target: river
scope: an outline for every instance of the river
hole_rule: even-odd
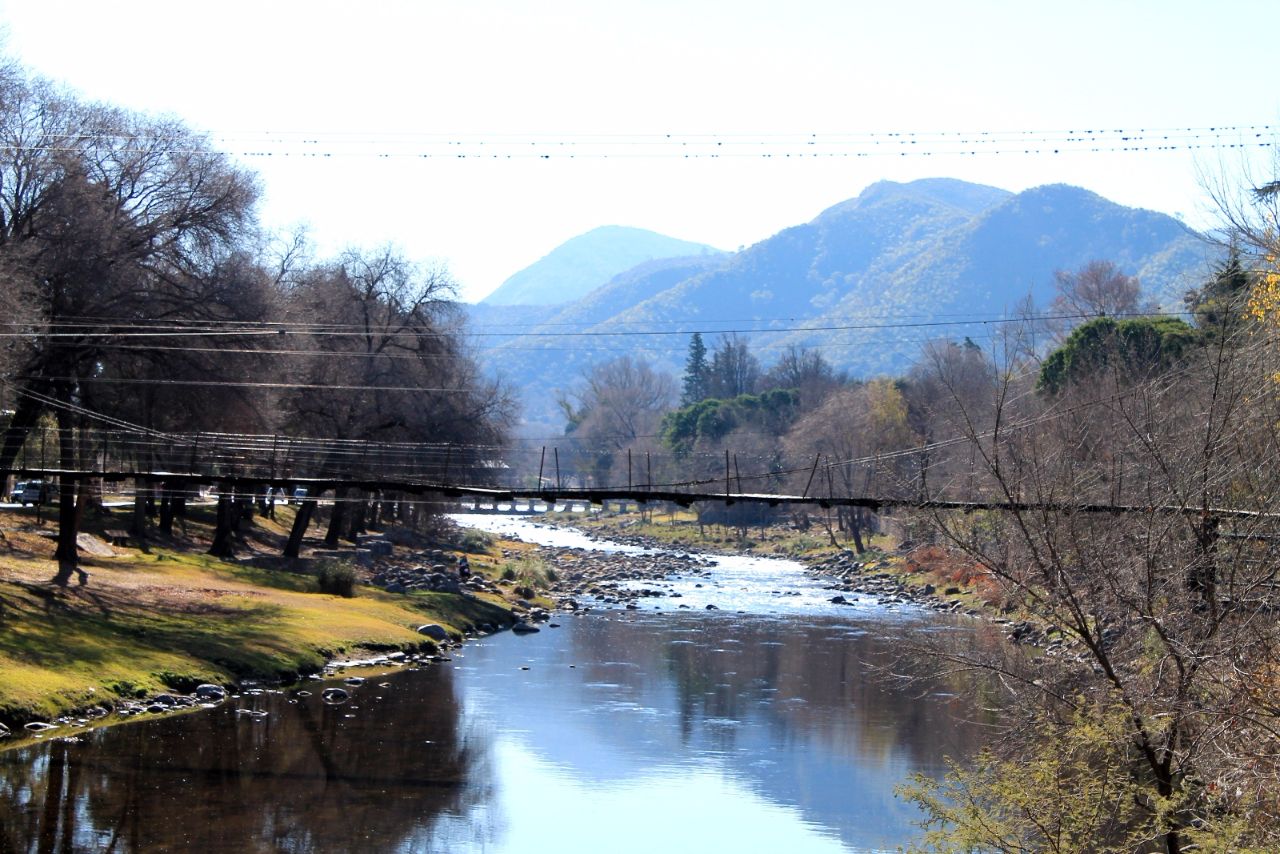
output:
[[[593,608],[586,616],[559,615],[537,635],[505,633],[469,642],[447,663],[370,679],[341,704],[323,703],[317,686],[245,693],[215,710],[119,726],[0,753],[0,848],[7,851],[574,852],[735,851],[844,852],[891,850],[911,838],[918,815],[892,791],[912,773],[940,774],[944,755],[969,756],[986,736],[965,684],[896,688],[869,668],[896,662],[905,642],[923,632],[973,633],[973,626],[909,608],[884,608],[867,599],[833,606],[829,591],[792,561],[723,557],[703,575],[664,582],[665,597],[641,600],[639,610]],[[627,550],[516,518],[464,516],[459,521],[555,545]]]

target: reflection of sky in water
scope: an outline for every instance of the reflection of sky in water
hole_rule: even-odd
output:
[[[867,661],[890,661],[912,633],[946,631],[972,640],[966,628],[909,607],[893,614],[864,600],[854,607],[832,605],[822,582],[788,560],[728,559],[704,577],[671,580],[686,598],[646,598],[643,610],[597,610],[586,616],[558,615],[561,627],[526,636],[505,633],[470,642],[447,664],[367,681],[340,707],[291,692],[243,696],[221,710],[97,731],[76,745],[43,745],[0,755],[0,850],[54,850],[58,838],[73,840],[67,851],[94,851],[127,827],[115,850],[501,852],[534,851],[889,851],[913,836],[916,812],[893,796],[893,787],[915,771],[938,773],[943,754],[966,755],[982,743],[968,684],[957,680],[898,694],[869,676]],[[723,610],[673,609],[704,595]],[[528,519],[500,519],[531,540]],[[235,705],[268,712],[262,719],[235,714]],[[569,534],[539,527],[537,536]]]
[[[654,852],[705,851],[851,852],[834,833],[805,819],[799,810],[772,802],[718,767],[658,766],[641,773],[604,782],[582,779],[574,768],[551,761],[517,739],[500,739],[493,750],[497,771],[496,787],[501,790],[501,822],[512,832],[493,840],[484,850],[496,854],[527,851],[598,852],[650,854]],[[439,837],[429,850],[452,851],[471,834],[467,821],[437,826]],[[487,821],[494,816],[470,816]]]

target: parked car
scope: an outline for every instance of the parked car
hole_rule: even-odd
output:
[[[11,493],[10,494],[9,499],[11,503],[18,503],[22,492],[26,485],[26,481],[17,481],[15,484]]]
[[[51,486],[42,480],[32,480],[24,483],[21,490],[16,497],[16,501],[24,506],[31,505],[37,505],[47,503],[53,493]]]
[[[296,487],[293,491],[292,495],[291,504],[300,503],[305,500],[308,495],[308,488]]]

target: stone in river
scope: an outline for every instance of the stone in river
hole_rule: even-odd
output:
[[[345,702],[350,696],[346,690],[341,688],[331,687],[325,689],[322,693],[322,698],[325,702],[332,703],[338,703]]]
[[[210,684],[200,684],[195,690],[194,694],[198,699],[206,701],[215,701],[225,699],[226,693],[225,689],[218,685]]]
[[[511,628],[514,634],[527,634],[536,633],[541,630],[537,627],[525,622],[516,622]]]

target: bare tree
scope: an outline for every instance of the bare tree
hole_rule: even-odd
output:
[[[750,351],[747,341],[734,332],[721,337],[713,353],[707,376],[707,397],[723,399],[756,392],[760,376],[759,362]]]
[[[1280,842],[1280,820],[1275,806],[1280,738],[1280,693],[1272,676],[1280,633],[1273,615],[1280,602],[1275,584],[1280,410],[1274,390],[1274,354],[1264,340],[1243,335],[1203,347],[1179,369],[1142,382],[1115,368],[1051,401],[1018,392],[1020,376],[1006,369],[984,407],[993,417],[967,416],[966,448],[978,461],[972,492],[1006,504],[1006,511],[973,515],[934,513],[931,521],[956,550],[983,568],[1008,607],[1023,609],[1054,634],[1049,653],[934,649],[938,661],[993,672],[1007,691],[1012,723],[1003,758],[976,775],[957,773],[951,793],[979,807],[966,817],[926,795],[933,812],[982,850],[1054,849],[1064,839],[1085,839],[1092,850],[1185,851],[1213,841],[1227,851],[1250,841],[1262,850]],[[1064,809],[1070,787],[1110,766],[1112,790],[1088,811]],[[1034,769],[1057,769],[1055,786],[1034,785]],[[1117,507],[1114,513],[1091,512],[1086,505]],[[971,408],[957,394],[954,406],[963,414]]]
[[[588,467],[596,483],[608,483],[614,474],[616,456],[630,447],[652,447],[662,415],[673,405],[677,395],[675,382],[670,375],[656,371],[646,362],[627,355],[595,366],[587,371],[578,389],[560,401],[580,454],[590,461]]]
[[[77,469],[74,413],[87,381],[112,361],[116,335],[157,319],[218,317],[222,301],[200,286],[211,281],[209,270],[253,228],[254,182],[208,146],[205,139],[173,121],[150,119],[100,105],[86,105],[46,84],[5,70],[0,108],[0,269],[19,295],[35,334],[15,356],[17,400],[0,452],[0,467],[10,466],[34,423],[51,406],[59,420],[61,468]],[[66,583],[76,564],[76,483],[67,477],[61,485],[58,583]]]

